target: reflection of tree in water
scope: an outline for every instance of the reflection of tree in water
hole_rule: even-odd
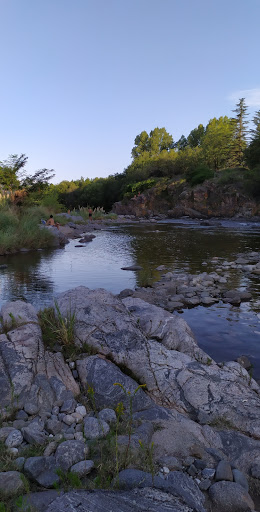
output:
[[[215,270],[216,266],[209,263],[211,259],[215,256],[229,260],[234,259],[238,253],[242,253],[252,250],[259,250],[259,235],[255,233],[242,231],[237,229],[216,229],[208,228],[159,224],[161,225],[137,226],[130,226],[125,229],[132,235],[131,246],[135,263],[143,267],[142,271],[138,272],[136,277],[138,286],[142,286],[144,281],[148,281],[151,283],[159,277],[155,269],[160,265],[164,265],[171,271],[186,271],[194,274],[205,271],[210,272]],[[237,287],[245,285],[244,278],[242,274],[230,272],[230,283]],[[201,266],[205,260],[208,264],[207,266]]]
[[[53,251],[44,252],[38,251],[33,251],[26,253],[22,253],[10,256],[4,259],[8,266],[8,269],[2,277],[2,297],[3,301],[8,300],[16,300],[20,299],[37,304],[41,301],[43,295],[49,298],[53,292],[54,284],[50,278],[43,273],[41,268],[43,260],[45,261],[51,260],[53,256]]]

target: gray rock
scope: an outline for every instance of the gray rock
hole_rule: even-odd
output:
[[[134,270],[132,271],[136,270],[140,270],[144,267],[142,267],[138,265],[131,265],[133,266],[126,267],[122,267],[121,270],[131,270],[129,271]]]
[[[46,434],[44,433],[42,428],[36,423],[31,423],[26,427],[22,428],[22,434],[25,440],[30,444],[38,444],[43,445],[46,441]]]
[[[2,316],[4,325],[9,328],[14,328],[19,326],[30,322],[38,324],[39,322],[36,310],[32,305],[20,300],[13,302],[8,302],[3,305],[1,311]]]
[[[98,416],[100,420],[102,420],[109,424],[109,425],[115,423],[117,418],[116,419],[116,414],[114,410],[109,408],[106,408],[99,412]]]
[[[48,408],[51,401],[51,390],[48,383],[49,377],[60,378],[64,383],[65,387],[72,390],[74,394],[79,394],[79,388],[63,358],[62,354],[55,354],[45,351],[42,339],[42,335],[38,320],[36,311],[32,307],[32,315],[37,321],[31,321],[16,328],[10,331],[7,336],[4,334],[0,335],[0,382],[1,388],[0,405],[0,409],[12,405],[12,408],[17,408],[21,409],[25,403],[30,413],[34,413],[38,410]],[[13,307],[24,322],[25,314],[23,308],[27,308],[28,304],[22,302],[22,306],[16,309],[16,302],[14,302],[12,307],[4,306],[6,315]],[[29,314],[27,319],[32,319]],[[33,408],[33,410],[30,409],[30,403]]]
[[[94,466],[94,462],[91,460],[86,460],[79,462],[71,467],[70,471],[73,473],[75,473],[80,477],[82,477],[90,473]]]
[[[242,472],[237,469],[233,469],[232,471],[233,475],[234,482],[235,482],[245,489],[248,493],[249,491],[249,487],[248,482],[246,476]]]
[[[85,406],[81,405],[78,405],[75,410],[75,412],[81,414],[82,417],[85,417],[87,413],[86,410]]]
[[[0,472],[0,493],[6,496],[13,496],[19,493],[23,493],[25,487],[24,483],[22,479],[22,473],[21,473],[17,471],[9,471],[5,472]]]
[[[254,438],[260,437],[260,387],[237,362],[227,363],[221,369],[213,360],[210,364],[206,364],[209,358],[197,345],[191,332],[184,321],[182,326],[177,316],[171,314],[136,297],[129,297],[122,300],[103,290],[90,290],[82,286],[58,296],[58,304],[61,312],[67,312],[70,303],[74,303],[77,314],[75,334],[82,343],[86,342],[101,354],[106,355],[118,365],[135,375],[136,381],[146,383],[150,395],[163,404],[173,407],[186,414],[191,414],[201,422],[208,423],[223,419]],[[117,382],[115,369],[114,377],[110,379],[107,370],[110,363],[101,359],[97,356],[92,356],[76,363],[82,385],[89,383],[95,390],[95,399],[99,401],[98,407],[117,405],[120,399],[113,403],[110,399],[113,394],[113,384]],[[197,275],[192,288],[202,286],[203,279]],[[138,391],[135,396],[134,403],[141,396]],[[120,383],[127,389],[125,378]],[[165,282],[172,284],[170,275]],[[181,285],[177,291],[181,293]]]
[[[177,471],[182,470],[182,465],[180,461],[175,457],[171,456],[165,456],[158,460],[158,461],[162,466],[166,466],[172,471]]]
[[[42,456],[37,456],[39,457],[29,457],[26,461],[24,465],[24,472],[27,477],[31,479],[35,480],[36,477],[45,470],[47,466],[46,461],[46,457]]]
[[[8,436],[5,441],[5,445],[9,448],[17,447],[21,445],[23,441],[23,437],[20,431],[21,430],[13,430]]]
[[[209,489],[209,495],[215,507],[218,512],[247,512],[254,509],[254,504],[251,498],[247,492],[238,484],[234,482],[223,481],[213,484]]]
[[[24,408],[25,412],[29,415],[34,415],[38,413],[39,409],[39,405],[37,401],[32,401],[30,397],[26,402],[25,401]]]
[[[43,456],[41,457],[31,457],[26,460],[24,467],[24,472],[27,477],[31,480],[35,481],[40,485],[46,488],[52,488],[55,484],[59,482],[59,478],[57,474],[58,465],[54,457],[52,456],[49,457]]]
[[[57,473],[57,469],[58,469],[54,464],[52,469],[48,469],[44,471],[36,478],[36,482],[43,487],[47,488],[48,489],[52,488],[60,482],[60,478]]]
[[[247,370],[250,370],[252,368],[252,364],[247,356],[243,355],[239,357],[236,360],[237,362]]]
[[[0,429],[0,441],[3,442],[5,441],[10,434],[12,432],[16,430],[14,427],[3,427],[1,428]]]
[[[218,481],[224,480],[233,482],[233,475],[232,470],[230,465],[227,461],[223,460],[221,460],[218,464],[216,469],[215,480]]]
[[[28,425],[28,422],[23,420],[14,420],[13,422],[13,426],[16,430],[20,430],[23,426],[24,427]]]
[[[64,401],[60,409],[61,414],[62,413],[66,413],[69,414],[74,412],[77,405],[76,399],[72,398]]]
[[[168,476],[167,483],[168,487],[168,491],[183,498],[187,504],[189,506],[198,512],[205,512],[204,506],[203,506],[205,499],[204,495],[200,490],[198,486],[191,477],[184,473],[177,471],[172,471]]]
[[[94,417],[85,417],[84,422],[84,432],[86,439],[100,439],[106,437],[110,429],[108,424],[104,421],[96,418]]]
[[[57,498],[47,507],[46,512],[64,512],[64,510],[70,510],[70,512],[102,512],[106,511],[121,512],[159,512],[195,512],[185,504],[181,499],[165,492],[155,489],[138,489],[128,492],[98,491],[74,491]],[[40,512],[43,512],[41,508]]]
[[[211,485],[212,483],[211,481],[206,479],[207,480],[204,480],[199,483],[199,487],[201,491],[207,491]]]
[[[226,455],[229,459],[233,463],[235,467],[247,474],[251,474],[251,467],[258,464],[260,469],[260,440],[253,439],[246,436],[235,431],[220,431],[219,434],[221,438],[223,446],[223,450]]]
[[[202,470],[206,468],[207,464],[206,462],[200,459],[195,459],[194,464],[197,469]]]
[[[203,505],[205,498],[201,491],[199,489],[196,483],[194,483],[192,478],[181,472],[170,472],[166,481],[156,476],[153,479],[151,474],[141,471],[133,469],[128,469],[120,472],[119,474],[118,481],[120,488],[126,489],[153,487],[170,493],[183,499],[187,505],[197,512],[205,512]]]
[[[77,366],[83,387],[87,383],[94,388],[95,402],[97,407],[111,406],[116,407],[119,402],[123,403],[125,408],[129,409],[129,398],[120,386],[115,386],[114,383],[119,383],[128,391],[133,394],[139,385],[130,377],[126,375],[114,364],[97,356],[91,356],[87,358],[77,361]],[[151,399],[146,395],[142,389],[139,389],[133,399],[133,412],[148,408],[152,403]]]
[[[62,425],[60,421],[54,419],[50,419],[48,420],[47,420],[45,428],[46,428],[47,432],[54,435],[60,432],[62,428]]]
[[[260,464],[254,464],[251,468],[251,475],[255,478],[260,479]]]
[[[47,457],[48,457],[53,454],[56,450],[57,446],[57,442],[53,441],[51,441],[47,446],[44,451],[44,456]]]
[[[74,424],[75,424],[75,419],[72,415],[68,414],[67,414],[63,417],[63,421],[66,425],[71,426]]]
[[[213,479],[215,475],[215,469],[211,468],[206,468],[202,470],[202,474],[203,478],[209,479]]]
[[[130,447],[133,449],[140,449],[140,441],[143,443],[141,444],[147,446],[150,444],[152,436],[154,431],[153,426],[150,422],[143,422],[138,428],[134,429],[134,430],[131,436]],[[129,436],[127,435],[119,435],[118,438],[118,444],[120,445],[127,446],[129,442]]]
[[[26,460],[25,457],[19,457],[13,461],[14,467],[15,465],[16,470],[21,471],[23,469],[25,461]]]
[[[26,421],[28,419],[28,415],[24,410],[20,410],[18,411],[17,411],[15,416],[16,420],[22,420]]]
[[[23,500],[21,508],[25,511],[33,510],[39,512],[45,512],[46,508],[58,497],[63,495],[62,491],[52,490],[45,491],[32,493],[30,493],[22,498]]]
[[[68,440],[60,444],[57,449],[55,455],[57,464],[62,470],[66,471],[71,468],[74,464],[83,460],[87,457],[89,450],[87,444],[81,441],[73,440]]]

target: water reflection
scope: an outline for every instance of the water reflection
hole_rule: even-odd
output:
[[[1,258],[0,264],[7,263],[8,269],[0,269],[0,303],[21,298],[33,304],[39,309],[51,303],[54,295],[82,284],[91,288],[104,288],[114,293],[118,293],[123,289],[151,283],[159,278],[160,274],[156,269],[159,265],[165,265],[167,269],[176,273],[186,271],[194,274],[205,271],[209,272],[216,269],[209,260],[216,256],[230,260],[234,259],[237,253],[251,250],[260,251],[260,231],[256,226],[252,229],[231,226],[227,228],[202,227],[195,223],[189,222],[184,225],[177,222],[152,225],[132,225],[112,227],[107,231],[96,232],[96,237],[92,242],[81,248],[75,248],[77,241],[73,240],[64,249],[30,252]],[[259,276],[249,277],[243,272],[230,270],[229,287],[249,288],[253,295],[253,301],[238,308],[220,303],[209,308],[197,307],[183,312],[183,316],[196,334],[199,344],[217,361],[233,359],[242,354],[248,355],[254,363],[256,376],[260,378],[260,321],[259,280]],[[143,270],[136,272],[124,271],[120,269],[134,264],[140,265]]]

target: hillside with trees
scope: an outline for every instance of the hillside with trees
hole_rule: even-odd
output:
[[[108,212],[117,203],[113,211],[146,215],[158,213],[165,213],[174,210],[176,215],[183,213],[183,208],[197,208],[200,203],[205,205],[198,210],[206,215],[230,215],[237,214],[241,207],[245,206],[244,211],[255,215],[259,214],[258,205],[260,194],[260,111],[256,112],[251,122],[253,128],[249,129],[248,110],[243,97],[233,109],[234,117],[223,116],[211,119],[205,127],[201,123],[187,135],[183,135],[177,140],[163,128],[155,128],[149,132],[143,131],[135,137],[131,154],[132,161],[124,171],[104,178],[91,179],[82,177],[78,179],[69,181],[65,180],[56,185],[48,184],[53,175],[53,170],[42,169],[27,177],[23,173],[27,160],[25,155],[12,155],[8,161],[0,162],[0,185],[2,189],[26,191],[22,202],[33,204],[58,205],[65,210],[90,205],[95,208],[101,206]],[[137,204],[142,204],[141,208],[135,208]],[[215,198],[211,205],[209,199]]]

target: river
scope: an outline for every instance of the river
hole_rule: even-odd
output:
[[[36,251],[1,257],[0,264],[7,264],[7,269],[0,269],[0,303],[21,299],[31,303],[39,310],[51,304],[54,296],[63,291],[81,285],[91,288],[104,288],[114,293],[118,293],[125,288],[147,285],[160,278],[160,273],[155,269],[160,265],[164,265],[171,271],[178,273],[185,271],[195,274],[205,271],[209,272],[215,269],[210,260],[215,256],[232,261],[238,253],[260,250],[260,224],[224,221],[216,226],[201,226],[199,222],[188,220],[176,220],[151,224],[134,224],[110,226],[104,230],[95,232],[96,238],[85,246],[76,248],[77,241],[73,240],[63,249]],[[238,307],[220,303],[207,308],[199,306],[176,314],[181,314],[193,330],[200,346],[214,359],[218,361],[232,360],[243,354],[248,356],[254,367],[254,377],[260,380],[260,305],[259,294],[260,284],[259,275],[253,278],[236,271],[230,271],[229,288],[248,288],[253,296],[252,301],[242,304]],[[144,268],[140,271],[124,271],[120,268],[128,266],[137,264]]]

